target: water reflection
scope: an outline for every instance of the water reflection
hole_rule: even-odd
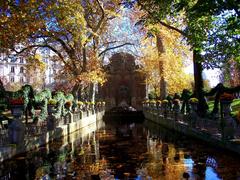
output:
[[[87,179],[151,179],[155,180],[162,179],[170,180],[187,179],[191,180],[200,179],[218,180],[219,179],[237,179],[240,175],[239,157],[228,153],[218,149],[209,148],[203,143],[188,138],[160,127],[152,123],[139,124],[131,123],[109,123],[99,122],[83,129],[64,138],[56,140],[45,147],[42,147],[7,161],[1,164],[0,179]]]

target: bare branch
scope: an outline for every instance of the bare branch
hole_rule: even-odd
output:
[[[159,21],[160,24],[168,28],[169,29],[173,30],[177,32],[186,37],[187,37],[187,34],[183,31],[166,23],[162,21]]]
[[[97,3],[100,9],[102,14],[100,19],[97,24],[94,28],[91,28],[93,33],[91,33],[88,37],[88,39],[91,39],[94,35],[94,33],[98,33],[97,32],[100,28],[103,23],[105,16],[104,8],[102,6],[99,0],[96,0]],[[89,27],[92,27],[90,26],[92,25],[88,24]],[[88,42],[88,41],[84,44],[86,45]]]
[[[126,43],[113,47],[111,47],[107,48],[100,53],[99,56],[99,57],[108,51],[111,50],[122,47],[128,45],[135,45],[132,43]]]
[[[57,37],[57,38],[54,39],[59,42],[62,46],[65,51],[69,54],[71,53],[71,50],[68,46],[62,39]]]
[[[60,38],[56,38],[57,41],[61,44],[63,48],[66,52],[72,61],[71,61],[73,65],[73,68],[76,69],[77,69],[77,66],[74,60],[76,60],[77,59],[75,55],[75,50],[67,45],[64,41],[65,40],[63,40]]]
[[[48,44],[38,44],[34,45],[31,45],[24,48],[19,51],[14,50],[18,55],[26,51],[26,50],[30,50],[34,48],[48,48],[56,54],[57,54],[57,55],[61,60],[67,67],[72,69],[72,68],[65,60],[62,54],[56,49]]]
[[[102,24],[105,16],[105,13],[103,8],[99,0],[96,0],[98,4],[98,5],[100,8],[102,15],[100,20],[97,25],[93,30],[93,32],[95,32],[96,33]]]

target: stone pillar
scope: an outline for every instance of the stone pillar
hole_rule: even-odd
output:
[[[224,100],[226,101],[222,101],[220,102],[221,110],[221,121],[222,137],[224,139],[230,139],[234,138],[235,132],[236,124],[234,120],[231,116],[231,105],[232,101],[228,101]]]
[[[12,112],[13,117],[14,115],[14,120],[12,121],[8,127],[8,131],[9,139],[10,143],[15,144],[19,146],[19,145],[24,146],[25,127],[21,120],[21,117],[23,113],[23,105],[13,105],[11,110]]]

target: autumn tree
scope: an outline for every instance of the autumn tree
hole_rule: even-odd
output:
[[[56,54],[53,58],[63,65],[62,76],[68,81],[73,84],[73,92],[75,96],[80,96],[82,87],[89,84],[89,82],[103,82],[104,78],[103,73],[99,67],[98,58],[101,53],[98,48],[102,33],[106,30],[109,21],[115,17],[119,7],[119,1],[117,0],[112,1],[88,0],[75,0],[71,1],[63,0],[55,0],[51,1],[43,0],[38,1],[7,1],[1,4],[0,9],[0,47],[7,53],[14,53],[17,55],[26,52],[38,51],[36,49],[47,48]],[[87,63],[97,63],[93,66],[91,66]]]
[[[144,21],[150,23],[158,23],[181,34],[181,35],[187,39],[193,50],[195,88],[195,92],[200,102],[199,110],[204,114],[205,110],[205,103],[203,95],[203,86],[202,71],[203,67],[210,68],[219,65],[230,57],[235,56],[238,60],[239,54],[235,52],[238,52],[240,47],[239,44],[239,5],[236,0],[230,1],[224,1],[220,0],[214,1],[204,1],[168,0],[164,1],[152,0],[148,1],[138,0],[126,0],[125,2],[126,6],[131,7],[136,3],[146,12],[142,19]],[[206,55],[201,54],[204,50]]]
[[[155,23],[155,25],[146,22],[141,19],[146,13],[138,9],[134,9],[132,13],[132,21],[136,27],[140,30],[139,36],[145,40],[138,45],[142,47],[140,51],[140,56],[143,56],[144,62],[149,67],[145,67],[145,69],[149,69],[149,72],[154,71],[155,75],[150,78],[148,82],[154,82],[154,89],[158,91],[158,93],[160,88],[160,99],[166,98],[169,89],[171,94],[173,93],[172,89],[173,87],[171,82],[172,77],[168,76],[168,74],[172,74],[172,76],[176,75],[180,77],[182,74],[186,74],[182,71],[183,69],[183,64],[186,63],[186,59],[191,59],[190,54],[189,47],[178,32],[167,28],[159,23]],[[181,83],[186,87],[190,87],[189,78],[185,78],[181,77],[182,79]],[[170,63],[176,63],[180,65],[175,68],[175,74],[171,69]],[[179,89],[178,84],[175,90]],[[182,82],[186,79],[186,83]],[[170,87],[168,87],[168,83],[170,83]],[[155,73],[158,72],[158,75]],[[149,60],[149,62],[146,61]]]
[[[174,95],[172,94],[180,92],[184,89],[191,89],[191,83],[193,79],[189,75],[184,72],[184,67],[190,63],[188,57],[189,53],[189,47],[181,43],[179,34],[172,32],[168,29],[162,26],[155,25],[148,27],[148,33],[153,32],[158,35],[160,33],[162,38],[161,40],[164,45],[164,51],[159,56],[159,52],[157,44],[158,42],[156,36],[150,36],[150,38],[144,38],[142,50],[143,56],[141,60],[143,65],[143,71],[146,75],[147,79],[147,82],[157,93],[161,98],[161,91],[163,90],[159,85],[164,76],[164,81],[166,81],[168,85],[166,88],[168,93]],[[161,67],[158,66],[161,65]]]

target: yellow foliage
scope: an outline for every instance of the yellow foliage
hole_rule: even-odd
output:
[[[106,80],[106,74],[102,71],[92,71],[88,72],[80,73],[82,74],[78,76],[77,80],[85,84],[96,83],[98,83],[102,85]]]
[[[35,54],[33,57],[31,56],[26,59],[27,61],[26,69],[29,71],[34,71],[38,70],[40,73],[45,72],[47,66],[45,62],[42,61],[42,58],[40,54]]]
[[[27,63],[25,67],[26,71],[26,76],[28,80],[29,78],[29,84],[30,84],[36,89],[41,89],[44,83],[45,75],[45,71],[47,67],[46,63],[42,61],[42,58],[40,54],[36,54],[32,56],[29,56],[26,60]]]
[[[157,90],[157,94],[161,93],[160,92],[160,80],[162,75],[167,83],[167,90],[169,94],[173,94],[177,92],[181,92],[184,88],[189,89],[191,88],[191,83],[193,80],[192,76],[184,72],[184,67],[190,63],[188,59],[191,53],[188,46],[184,45],[181,41],[181,37],[179,34],[164,27],[155,25],[148,26],[150,32],[155,35],[159,35],[163,43],[164,49],[164,53],[163,51],[160,55],[157,48],[154,39],[149,38],[145,38],[142,42],[143,46],[142,51],[143,57],[140,59],[143,66],[142,72],[146,73],[146,82],[149,86],[155,90]]]
[[[103,84],[105,81],[105,74],[102,69],[100,62],[97,58],[96,52],[88,52],[92,50],[98,51],[102,41],[101,36],[106,30],[110,20],[117,16],[121,0],[103,1],[97,1],[87,0],[83,2],[82,0],[60,0],[56,2],[54,1],[43,1],[32,0],[28,1],[19,1],[16,6],[10,1],[3,1],[3,4],[0,3],[0,8],[2,12],[0,15],[0,25],[1,29],[0,34],[0,48],[9,49],[16,45],[21,44],[25,50],[26,54],[35,52],[35,50],[43,48],[48,48],[55,53],[54,61],[59,61],[59,64],[64,66],[60,73],[58,75],[59,81],[69,81],[75,83],[81,83],[88,84],[93,82]],[[28,63],[26,67],[28,77],[33,78],[36,74],[35,70],[42,75],[35,77],[39,79],[34,82],[36,83],[44,79],[43,77],[46,65],[38,54],[32,57],[28,57]],[[83,54],[83,49],[86,50]]]

